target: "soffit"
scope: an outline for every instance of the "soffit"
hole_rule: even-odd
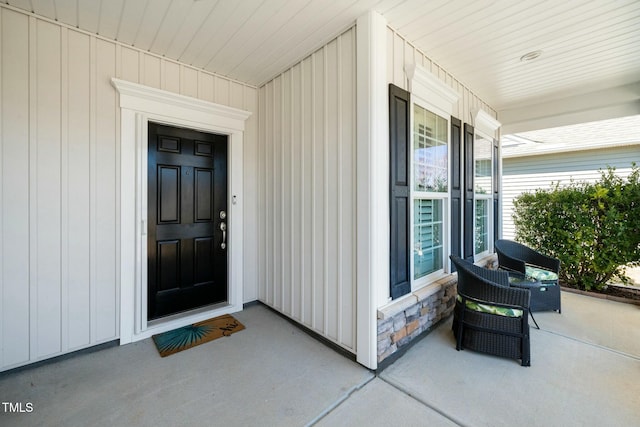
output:
[[[495,109],[499,110],[628,84],[640,80],[640,4],[637,0],[551,1],[476,0],[470,1],[422,0],[55,0],[8,0],[7,4],[199,68],[254,85],[261,85],[353,25],[357,18],[369,10],[378,10],[391,26]],[[519,61],[522,55],[535,50],[542,50],[542,56],[531,62]]]

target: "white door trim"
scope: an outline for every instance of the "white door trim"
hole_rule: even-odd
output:
[[[124,344],[143,339],[162,332],[220,315],[242,310],[243,196],[242,190],[243,164],[243,137],[245,122],[252,113],[241,110],[113,78],[112,83],[118,92],[121,111],[120,124],[120,232],[119,253],[120,303],[120,343]],[[229,139],[228,152],[228,228],[229,232],[228,259],[228,303],[173,316],[147,323],[146,283],[147,275],[146,251],[147,189],[147,133],[149,120],[159,123],[226,135]]]

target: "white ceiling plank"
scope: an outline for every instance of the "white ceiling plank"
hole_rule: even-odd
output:
[[[395,8],[407,2],[409,0],[380,0],[371,8],[381,14],[386,16],[391,11]]]
[[[461,46],[466,46],[472,43],[476,43],[480,44],[485,43],[487,39],[502,37],[508,30],[504,29],[505,22],[509,22],[516,18],[520,11],[519,4],[514,2],[502,8],[497,9],[492,7],[484,8],[472,16],[464,16],[452,29],[452,33],[445,37],[430,37],[424,34],[426,29],[419,26],[428,27],[424,20],[429,21],[429,16],[425,17],[402,28],[409,34],[415,34],[417,44],[421,38],[426,39],[432,50],[441,51],[447,50],[449,58],[456,55],[455,49]]]
[[[116,36],[117,40],[130,45],[134,45],[137,33],[143,19],[149,0],[142,0],[134,1],[126,0]]]
[[[34,13],[46,17],[50,19],[56,19],[56,15],[55,6],[53,0],[31,0],[32,5]]]
[[[124,0],[103,0],[101,4],[101,9],[98,29],[98,33],[103,36],[112,39],[116,39],[118,30],[124,9]]]
[[[207,61],[215,63],[216,69],[222,74],[226,74],[232,69],[239,59],[244,58],[246,50],[249,49],[267,36],[270,26],[271,19],[275,16],[280,9],[286,4],[287,0],[270,0],[262,3],[248,19],[244,23],[227,43],[233,48],[221,49],[214,58],[208,58]],[[193,55],[189,48],[182,57],[186,60],[193,60]]]
[[[610,17],[601,15],[590,21],[589,16],[585,16],[576,10],[572,16],[578,15],[582,18],[571,27],[567,20],[550,18],[545,25],[541,26],[536,23],[532,25],[524,25],[523,31],[524,35],[520,37],[512,37],[509,32],[496,42],[487,43],[490,47],[486,49],[481,49],[481,45],[472,43],[461,45],[468,46],[465,51],[477,52],[476,55],[484,57],[491,57],[495,55],[501,63],[506,60],[505,56],[507,52],[513,52],[512,60],[516,60],[523,54],[531,50],[547,48],[551,49],[566,39],[578,42],[594,37],[594,34],[600,34],[600,30],[607,32],[609,28],[617,25],[616,16]],[[477,58],[467,57],[467,63],[463,62],[456,63],[461,67],[467,67],[472,63],[477,64]],[[496,49],[497,44],[501,45],[502,49]],[[560,17],[562,12],[555,10]]]
[[[492,17],[487,18],[490,28],[476,23],[469,25],[460,25],[459,29],[464,29],[470,36],[463,42],[457,43],[453,46],[448,46],[436,40],[444,38],[448,39],[447,30],[440,28],[437,34],[434,30],[420,31],[415,34],[408,33],[408,36],[413,38],[418,44],[429,46],[429,53],[438,61],[446,65],[452,57],[461,57],[468,58],[469,63],[477,61],[473,56],[487,57],[494,53],[493,49],[498,43],[505,48],[497,50],[502,53],[511,46],[517,46],[519,52],[525,53],[534,49],[537,43],[536,35],[530,33],[548,28],[554,16],[561,12],[549,9],[543,9],[538,13],[529,15],[522,7],[522,3],[518,3],[518,10],[513,11],[508,22],[495,22]],[[565,7],[563,2],[559,2],[560,7]]]
[[[78,15],[77,0],[54,0],[56,12],[56,19],[61,22],[65,23],[74,27],[79,26],[77,21]]]
[[[150,50],[155,53],[173,58],[173,56],[167,54],[171,43],[178,33],[184,30],[186,17],[190,15],[192,8],[197,8],[200,13],[203,7],[211,7],[211,3],[202,1],[196,2],[192,0],[172,0],[162,20],[159,25],[159,29],[151,43]]]
[[[171,58],[176,58],[182,62],[182,55],[187,49],[192,40],[196,37],[196,34],[201,34],[200,30],[202,29],[204,24],[215,8],[217,1],[198,1],[193,3],[185,17],[177,33],[175,34],[166,50],[166,55]]]
[[[228,16],[232,14],[237,7],[239,2],[235,2],[219,1],[208,15],[196,34],[182,54],[182,61],[199,68],[204,68],[210,58],[211,52],[209,46],[214,41],[217,36],[218,29],[228,20]],[[211,67],[208,71],[214,71]]]
[[[474,2],[467,7],[463,8],[457,7],[455,3],[448,2],[444,7],[426,11],[416,16],[404,25],[398,30],[415,41],[421,38],[428,40],[431,48],[437,47],[442,41],[451,37],[455,38],[462,34],[466,34],[472,31],[475,32],[484,22],[483,17],[487,20],[492,20],[496,12],[495,8],[488,7],[484,2],[480,3]],[[474,17],[471,22],[467,22],[469,15]]]
[[[509,62],[507,58],[498,58],[491,61],[469,61],[473,64],[475,73],[480,74],[498,69],[503,72],[532,71],[539,72],[541,67],[552,67],[570,69],[584,69],[586,63],[591,63],[608,61],[612,54],[617,48],[629,45],[637,50],[640,43],[640,32],[635,32],[630,28],[621,25],[603,28],[601,33],[607,35],[597,40],[586,37],[571,38],[567,40],[560,39],[552,46],[544,48],[543,56],[531,63],[521,63],[515,54]],[[456,66],[465,65],[458,62]],[[640,59],[640,55],[636,56]]]
[[[219,1],[209,2],[209,10],[200,12],[200,20],[199,24],[196,24],[196,20],[187,16],[186,21],[191,23],[192,29],[192,33],[188,42],[184,44],[183,49],[177,58],[181,62],[191,65],[194,65],[194,61],[196,54],[202,51],[205,47],[211,32],[212,25],[215,21],[216,16],[219,10]],[[220,15],[216,17],[220,20]],[[201,65],[199,68],[203,68]]]
[[[100,14],[101,0],[83,0],[78,2],[78,26],[84,30],[96,34],[98,30]]]
[[[31,2],[31,0],[10,0],[6,2],[6,3],[10,5],[24,10],[30,13],[33,12],[33,6]]]
[[[170,6],[171,0],[149,0],[146,6],[142,21],[138,23],[139,27],[135,40],[134,45],[139,48],[145,50],[150,50],[151,44],[155,38],[157,33],[161,30],[160,26]]]
[[[263,57],[260,52],[267,49],[274,44],[287,43],[290,47],[292,44],[286,42],[289,40],[297,42],[296,34],[293,27],[306,25],[308,23],[299,19],[296,25],[290,25],[294,17],[308,6],[310,2],[304,2],[297,0],[290,0],[277,11],[268,24],[267,30],[264,34],[263,38],[244,52],[244,57],[233,66],[232,71],[243,65],[249,59],[253,66],[263,67]],[[218,50],[218,45],[216,48],[207,51],[205,67],[212,66],[215,70],[218,64],[213,64],[213,60]],[[288,38],[283,37],[283,31],[288,32]],[[281,58],[272,57],[272,60],[279,62]],[[262,70],[255,70],[259,73],[262,75]]]
[[[402,29],[416,19],[421,19],[424,26],[428,25],[432,22],[428,19],[422,21],[422,17],[433,16],[439,13],[446,14],[451,8],[446,0],[429,1],[419,0],[408,0],[398,4],[394,7],[390,8],[384,15],[390,25],[391,25],[403,34]],[[441,12],[444,8],[445,12]]]

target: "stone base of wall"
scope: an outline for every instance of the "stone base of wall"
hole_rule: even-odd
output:
[[[399,299],[379,310],[377,314],[377,358],[379,363],[388,358],[407,345],[421,334],[431,328],[439,321],[449,316],[453,311],[455,303],[457,275],[452,275],[431,284]]]

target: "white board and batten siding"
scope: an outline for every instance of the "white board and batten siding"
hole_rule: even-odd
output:
[[[158,57],[142,51],[0,5],[0,228],[0,371],[117,339],[119,332],[119,187],[128,184],[119,182],[119,111],[116,92],[110,78],[115,77],[246,110],[256,112],[258,100],[256,88]],[[247,121],[244,142],[245,263],[245,301],[257,299],[257,270],[252,267],[257,261],[257,119],[254,115]]]
[[[258,204],[261,215],[259,222],[259,300],[302,324],[343,348],[355,353],[355,295],[356,168],[355,28],[352,28],[259,88],[260,144],[258,148],[259,174]]]
[[[515,228],[512,217],[513,213],[513,200],[525,192],[533,192],[537,189],[552,189],[552,183],[558,183],[562,186],[570,183],[572,179],[577,182],[583,181],[594,182],[600,179],[601,175],[599,170],[606,170],[607,166],[616,167],[615,174],[621,176],[627,176],[631,170],[631,162],[635,161],[640,166],[640,144],[617,147],[612,147],[604,149],[594,149],[532,156],[512,157],[503,158],[502,192],[503,202],[502,208],[503,230],[503,238],[510,239],[515,238]]]

